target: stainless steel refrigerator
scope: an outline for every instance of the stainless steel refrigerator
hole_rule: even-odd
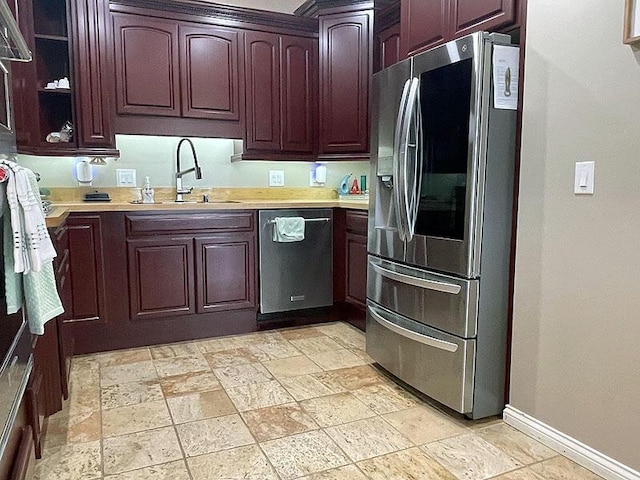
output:
[[[367,320],[366,330],[367,352],[385,369],[403,381],[441,403],[474,419],[501,413],[504,403],[510,246],[511,239],[516,110],[496,107],[495,87],[503,100],[516,94],[517,69],[493,70],[497,46],[510,46],[509,36],[479,32],[417,55],[380,72],[373,76],[371,153],[372,161],[368,249]]]

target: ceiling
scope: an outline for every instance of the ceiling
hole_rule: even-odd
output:
[[[285,13],[293,13],[305,0],[210,0],[215,3],[238,6]]]

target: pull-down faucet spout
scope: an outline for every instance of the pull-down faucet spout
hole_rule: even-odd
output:
[[[199,166],[196,151],[193,143],[189,138],[184,138],[179,141],[177,148],[176,155],[176,202],[184,202],[183,195],[186,194],[190,194],[193,189],[193,187],[186,189],[182,187],[182,176],[193,171],[197,180],[202,178],[202,172]],[[180,161],[180,154],[182,145],[185,141],[190,145],[194,161],[194,167],[185,170],[181,170]]]

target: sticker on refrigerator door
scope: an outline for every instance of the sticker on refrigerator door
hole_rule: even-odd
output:
[[[519,56],[519,47],[501,46],[495,45],[493,53],[493,78],[494,100],[494,108],[499,109],[516,110],[518,105]]]

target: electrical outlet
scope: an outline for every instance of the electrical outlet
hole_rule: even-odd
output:
[[[116,185],[120,187],[136,187],[136,169],[116,169],[116,173],[117,181]]]
[[[285,185],[284,174],[286,172],[279,170],[270,170],[269,173],[269,186],[273,187],[274,186],[283,186]]]

